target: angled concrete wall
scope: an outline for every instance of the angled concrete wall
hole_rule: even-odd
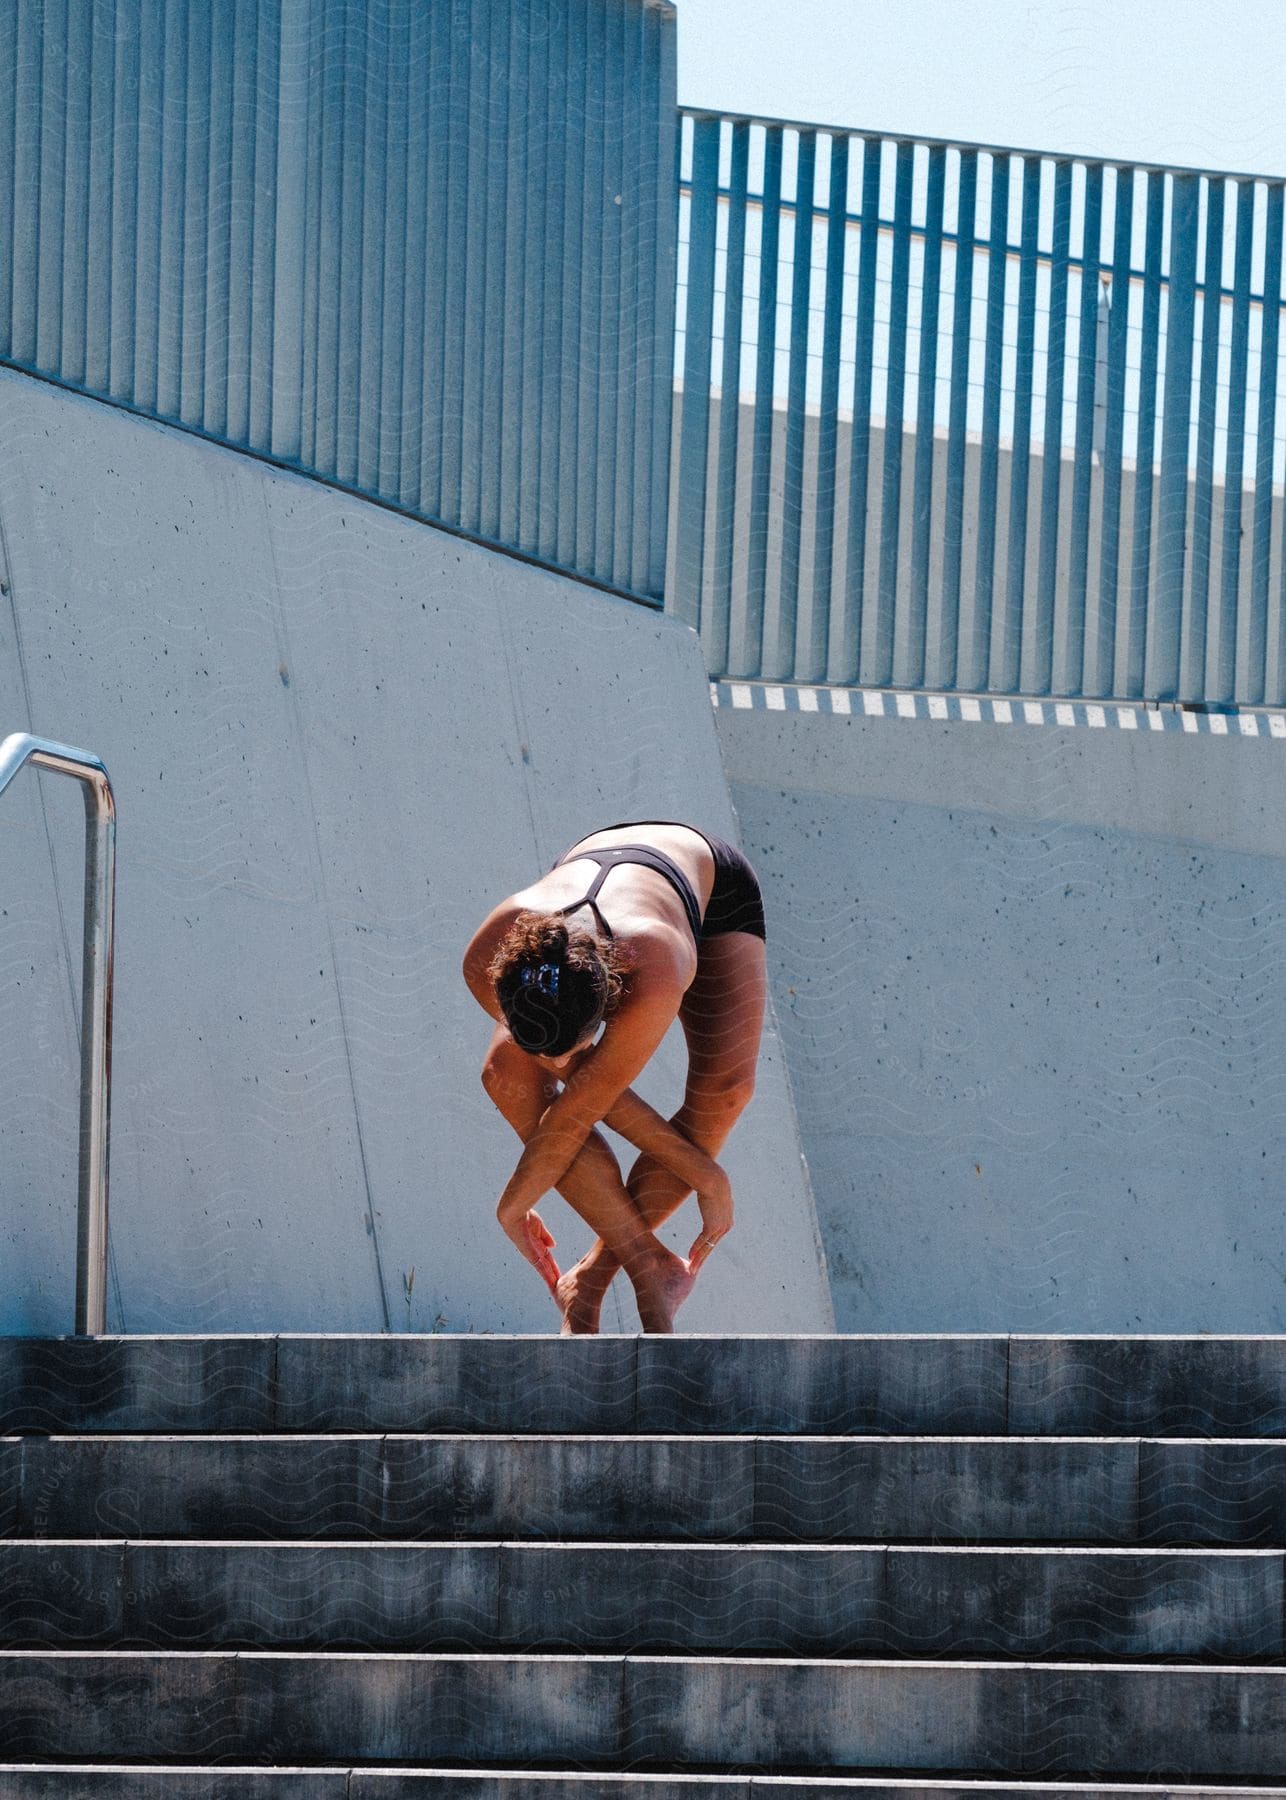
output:
[[[12,372],[0,372],[0,731],[25,730],[87,746],[105,757],[120,807],[109,1330],[554,1330],[558,1318],[538,1280],[502,1239],[493,1207],[521,1147],[478,1083],[490,1026],[459,979],[461,949],[484,912],[592,826],[617,817],[682,816],[736,838],[696,635],[672,620],[220,448]],[[0,856],[0,1332],[43,1334],[72,1328],[82,804],[71,782],[26,771],[2,799]],[[769,1020],[755,1101],[725,1150],[741,1217],[679,1321],[686,1330],[824,1330],[832,1322],[779,1039]],[[678,1105],[687,1060],[676,1025],[638,1087],[666,1112]],[[543,1207],[564,1255],[589,1237],[554,1195]],[[685,1250],[697,1215],[691,1202],[667,1232]],[[610,1329],[638,1329],[625,1295]]]
[[[840,1331],[1257,1332],[1286,1330],[1286,826],[1281,805],[1286,746],[1275,738],[1087,728],[721,708],[718,731],[745,847],[765,881],[772,981],[822,1227]]]

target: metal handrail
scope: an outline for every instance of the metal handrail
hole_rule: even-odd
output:
[[[110,781],[102,759],[87,751],[17,732],[0,741],[0,793],[26,763],[72,776],[84,783],[86,834],[81,1022],[81,1077],[75,1331],[79,1336],[104,1333],[107,1259],[111,1033],[114,943],[115,807]]]

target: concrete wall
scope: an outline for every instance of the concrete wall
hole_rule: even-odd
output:
[[[1286,1330],[1286,827],[1282,815],[1283,747],[1276,739],[737,710],[720,705],[718,731],[744,846],[765,881],[772,980],[824,1237],[840,1331],[1257,1332]]]
[[[25,729],[97,750],[111,771],[120,807],[109,1330],[554,1330],[558,1319],[540,1283],[498,1232],[493,1207],[521,1149],[477,1079],[491,1027],[459,978],[461,950],[482,914],[595,824],[623,816],[682,816],[735,838],[697,638],[672,620],[174,431],[8,371],[0,374],[0,732]],[[82,803],[72,782],[26,771],[2,798],[0,849],[0,1332],[43,1334],[72,1328]],[[741,1220],[680,1319],[685,1329],[825,1330],[831,1318],[779,1037],[769,1021],[755,1101],[726,1148]],[[687,1059],[676,1025],[638,1087],[659,1108],[677,1106]],[[554,1195],[543,1210],[569,1260],[590,1237]],[[667,1233],[686,1250],[697,1214],[691,1202]],[[638,1329],[626,1296],[610,1329]]]

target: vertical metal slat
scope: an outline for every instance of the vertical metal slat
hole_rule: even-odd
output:
[[[618,214],[617,235],[615,320],[621,324],[636,307],[640,289],[638,255],[641,216],[637,201],[638,169],[641,151],[641,132],[638,108],[641,91],[641,73],[636,65],[637,21],[622,12],[611,105],[619,104],[622,127],[615,140],[612,210]],[[637,325],[632,332],[615,329],[615,426],[613,434],[613,486],[609,497],[611,542],[607,572],[614,585],[630,586],[634,560],[632,501],[637,477],[634,431],[640,372]]]
[[[425,368],[425,309],[428,274],[426,267],[428,234],[425,207],[427,172],[427,116],[433,91],[433,74],[427,23],[420,8],[411,13],[404,84],[401,93],[403,128],[406,139],[406,240],[403,270],[401,385],[397,401],[399,422],[398,495],[403,506],[417,507],[422,483],[422,417]]]
[[[156,373],[150,406],[164,417],[175,417],[179,414],[181,356],[183,253],[183,203],[185,176],[184,90],[186,70],[188,17],[185,9],[166,7],[163,76],[167,104],[161,110],[159,141],[158,251],[156,288],[147,308],[148,322],[155,335],[152,362]]]
[[[182,208],[181,295],[182,320],[179,339],[178,416],[185,425],[200,428],[205,424],[205,338],[206,326],[205,287],[209,270],[208,218],[210,127],[209,116],[212,50],[210,13],[204,8],[191,10],[187,48],[187,70],[184,84],[186,117],[184,187]]]
[[[140,155],[143,141],[139,103],[140,60],[143,35],[140,0],[121,0],[129,9],[124,22],[130,29],[116,32],[110,129],[113,170],[112,194],[108,393],[117,400],[135,399],[136,289],[137,249],[141,200]],[[225,313],[223,336],[226,345],[227,325]]]
[[[539,554],[540,478],[543,410],[542,378],[547,296],[545,277],[547,184],[543,179],[537,132],[538,99],[549,92],[549,61],[552,31],[529,31],[526,37],[528,65],[521,74],[519,103],[510,109],[514,139],[510,152],[519,176],[513,189],[523,213],[522,265],[519,286],[523,315],[516,353],[520,371],[517,392],[508,394],[508,402],[514,409],[514,493],[511,510],[517,544],[529,554]],[[509,311],[515,311],[516,294]]]
[[[619,170],[624,106],[620,84],[622,9],[616,6],[604,10],[605,52],[600,84],[606,115],[617,122],[615,131],[600,134],[602,161],[599,190],[596,196],[597,237],[601,247],[598,299],[600,325],[601,361],[595,438],[586,448],[594,470],[595,508],[594,550],[585,570],[601,580],[612,580],[615,536],[614,506],[618,449],[622,335],[618,327],[621,301],[621,262],[623,229],[622,186]]]
[[[885,424],[879,560],[879,586],[873,650],[868,668],[864,664],[863,679],[873,685],[886,686],[892,681],[894,640],[897,605],[904,407],[910,249],[915,145],[908,141],[899,141],[897,148],[889,333],[888,376]]]
[[[1206,254],[1202,288],[1202,322],[1194,502],[1193,507],[1191,597],[1182,638],[1178,694],[1185,699],[1204,698],[1212,542],[1213,481],[1218,407],[1217,381],[1222,313],[1221,301],[1225,183],[1213,178],[1206,184]]]
[[[404,444],[403,415],[407,243],[410,232],[410,119],[404,74],[412,60],[412,11],[407,12],[390,14],[383,36],[380,81],[385,128],[382,244],[379,386],[374,423],[375,490],[388,496],[402,492]],[[281,132],[297,127],[283,106]],[[291,315],[278,291],[278,318]],[[278,427],[274,416],[274,442]]]
[[[800,653],[798,680],[826,680],[834,557],[838,408],[844,267],[847,231],[848,138],[841,133],[830,137],[830,154],[821,374],[818,425],[817,475],[815,484],[813,584],[806,639]]]
[[[707,640],[707,655],[711,674],[722,674],[728,670],[734,541],[736,526],[737,460],[739,439],[743,301],[749,153],[749,124],[740,121],[732,127],[725,284],[724,326],[715,489],[713,603]]]
[[[1104,695],[1114,691],[1118,628],[1118,601],[1120,581],[1122,474],[1134,184],[1133,169],[1116,169],[1114,235],[1106,373],[1106,404],[1102,458],[1103,488],[1098,619],[1091,663],[1084,685],[1086,693]]]
[[[543,325],[536,353],[540,390],[540,454],[536,552],[549,561],[556,560],[559,552],[560,490],[559,478],[563,416],[562,336],[564,285],[564,260],[553,252],[567,230],[567,168],[565,155],[550,156],[543,198],[546,241],[538,247],[543,261],[542,313]],[[565,37],[569,27],[566,13],[550,17],[546,77],[548,120],[566,142],[565,118],[569,102],[568,60]]]
[[[960,609],[965,498],[966,448],[973,278],[974,274],[977,181],[977,152],[963,151],[959,167],[947,460],[942,610],[932,678],[945,687],[955,687],[959,665]]]
[[[1062,452],[1071,215],[1071,163],[1059,160],[1054,171],[1053,224],[1046,368],[1046,391],[1043,430],[1037,590],[1032,628],[1025,648],[1027,666],[1022,680],[1028,692],[1049,693],[1052,681],[1055,601],[1058,570],[1058,545],[1062,473]]]
[[[593,568],[596,554],[597,476],[594,460],[607,351],[601,326],[601,289],[603,258],[602,209],[604,150],[601,133],[589,128],[589,119],[584,132],[581,183],[582,233],[579,271],[581,285],[579,359],[576,375],[578,421],[575,454],[577,497],[575,566]],[[583,46],[587,75],[602,81],[606,10],[592,4],[586,10]]]
[[[1174,700],[1178,692],[1180,637],[1185,579],[1188,484],[1188,461],[1197,252],[1199,186],[1197,176],[1176,175],[1173,180],[1169,246],[1170,277],[1168,299],[1164,401],[1158,507],[1157,579],[1153,629],[1148,632],[1144,691],[1150,696]]]
[[[1093,442],[1095,417],[1100,254],[1102,219],[1103,165],[1094,163],[1087,168],[1083,227],[1070,542],[1067,603],[1063,623],[1062,666],[1064,691],[1073,694],[1081,693],[1084,678]]]
[[[991,210],[988,246],[988,279],[985,326],[982,435],[980,453],[978,532],[975,591],[967,658],[959,679],[966,688],[982,688],[988,682],[994,601],[996,522],[999,469],[999,433],[1002,393],[1004,316],[1007,266],[1010,161],[1005,155],[995,155],[991,167]]]
[[[580,99],[585,81],[583,53],[587,10],[584,0],[574,0],[569,9],[565,41],[567,80],[563,113],[564,124],[563,193],[565,227],[563,239],[559,366],[560,382],[557,482],[557,561],[574,567],[582,534],[578,528],[580,507],[579,454],[581,367],[584,356],[580,268],[583,237],[583,185],[586,177],[585,112]]]
[[[94,156],[91,132],[91,106],[95,91],[94,14],[78,0],[72,0],[68,21],[67,53],[69,72],[66,93],[64,195],[61,254],[62,288],[59,304],[62,321],[61,375],[82,385],[86,378],[87,326],[87,262],[109,216],[104,208],[90,205],[91,167],[101,159]],[[105,259],[100,249],[96,259],[101,266]]]
[[[865,570],[868,527],[870,435],[879,236],[879,206],[882,145],[879,139],[867,139],[864,146],[853,392],[844,593],[837,680],[855,682],[860,676],[860,652],[865,610]]]
[[[1151,536],[1154,477],[1155,429],[1161,275],[1164,217],[1164,174],[1152,170],[1147,178],[1147,211],[1138,429],[1129,613],[1126,624],[1126,665],[1124,694],[1131,698],[1143,698],[1151,560]]]
[[[659,595],[663,592],[666,554],[667,504],[671,450],[671,417],[674,332],[677,194],[676,132],[673,99],[676,84],[677,32],[674,10],[656,8],[646,14],[647,29],[657,45],[659,66],[655,94],[655,149],[658,191],[662,202],[654,214],[658,222],[658,253],[654,259],[654,283],[651,313],[654,323],[654,365],[651,386],[652,447],[648,482],[641,502],[648,520],[649,572],[647,592]]]
[[[110,354],[112,231],[114,208],[114,160],[117,148],[112,126],[116,21],[95,14],[91,17],[86,144],[88,231],[84,265],[84,297],[85,358],[81,374],[89,390],[105,394],[110,389]],[[0,126],[0,167],[12,168],[6,129]],[[10,183],[0,179],[0,211],[4,206]],[[0,216],[0,245],[6,245],[7,235]],[[5,297],[0,289],[0,314],[5,310]],[[9,86],[0,74],[0,95]],[[0,319],[0,345],[7,327]]]
[[[67,0],[45,0],[36,10],[41,15],[43,35],[42,92],[39,146],[39,178],[36,200],[38,231],[35,264],[37,288],[35,366],[43,372],[56,373],[61,365],[63,338],[63,267],[65,232],[64,179],[66,154],[66,115],[68,88]],[[24,219],[20,232],[30,229]]]
[[[765,673],[780,678],[790,677],[794,667],[803,511],[805,436],[805,412],[814,202],[816,134],[801,131],[797,147],[786,423],[783,478],[783,504],[779,602],[775,644],[765,657]]]
[[[930,150],[925,220],[923,273],[920,307],[920,339],[911,541],[911,576],[902,685],[922,687],[925,677],[935,443],[934,434],[946,152],[940,145]]]
[[[709,429],[710,378],[717,216],[720,125],[718,118],[703,118],[694,122],[683,381],[680,432],[676,561],[671,611],[694,629],[700,626],[704,547]]]
[[[1275,183],[1268,186],[1267,203],[1255,491],[1252,546],[1251,589],[1246,667],[1243,679],[1238,684],[1238,697],[1243,703],[1262,704],[1265,690],[1273,494],[1273,472],[1280,307],[1283,222],[1283,186]]]
[[[486,538],[500,535],[505,428],[506,276],[512,223],[508,207],[509,126],[508,101],[511,0],[493,0],[490,10],[490,48],[485,86],[480,90],[480,106],[486,134],[476,151],[482,171],[483,240],[479,248],[483,267],[479,371],[476,404],[479,430],[477,452],[477,530]]]
[[[783,137],[781,127],[769,126],[765,134],[765,158],[761,213],[760,280],[749,509],[746,598],[741,642],[736,655],[736,672],[753,676],[762,668],[773,428],[773,399]]]
[[[248,286],[248,314],[250,322],[250,375],[248,441],[258,451],[269,452],[271,443],[274,294],[274,252],[277,223],[276,189],[278,121],[277,100],[282,12],[279,5],[263,4],[258,9],[257,67],[259,74],[255,111],[254,148],[255,162],[252,246]],[[273,102],[267,105],[262,97],[266,90]]]
[[[1255,185],[1248,181],[1238,184],[1235,235],[1234,281],[1229,364],[1229,405],[1221,568],[1221,586],[1216,665],[1209,697],[1217,701],[1230,702],[1235,691],[1244,504],[1244,472],[1251,273],[1254,239]]]
[[[1031,431],[1036,309],[1038,229],[1040,205],[1041,161],[1036,156],[1023,159],[1023,170],[1013,443],[1010,478],[1005,603],[998,655],[991,676],[991,686],[1003,692],[1016,692],[1020,678],[1022,627],[1025,601],[1029,487],[1031,468]]]

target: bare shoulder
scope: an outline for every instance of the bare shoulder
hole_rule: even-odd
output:
[[[499,1019],[500,1011],[486,973],[488,966],[508,931],[521,913],[526,909],[519,896],[510,896],[491,910],[474,933],[465,950],[463,958],[463,976],[473,995],[490,1015]]]
[[[697,965],[696,950],[680,934],[668,926],[650,923],[630,931],[626,945],[631,972],[627,986],[626,1000],[652,1001],[672,996],[675,1007],[695,976]]]

